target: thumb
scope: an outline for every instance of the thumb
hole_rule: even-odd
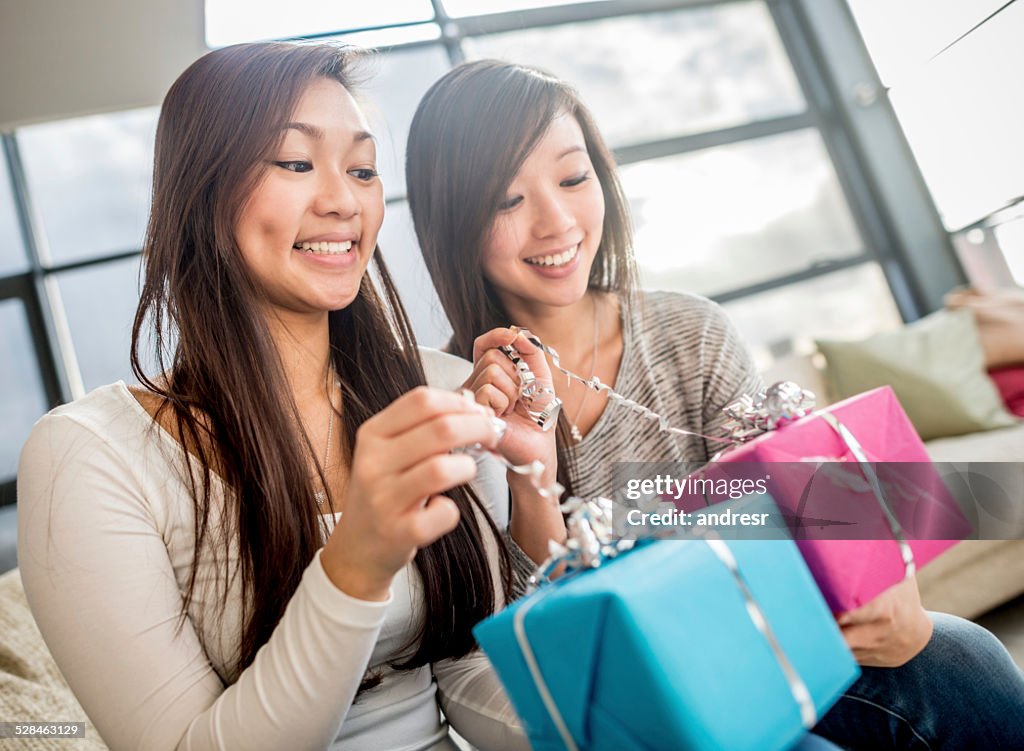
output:
[[[422,541],[418,546],[425,547],[451,531],[458,525],[460,517],[459,509],[455,502],[446,496],[436,495],[428,499],[425,505],[418,513],[419,518],[417,524],[419,535]]]
[[[529,340],[535,336],[526,329],[521,329],[513,344],[526,364],[533,372],[536,378],[550,383],[552,379],[552,371],[546,355],[542,349]]]

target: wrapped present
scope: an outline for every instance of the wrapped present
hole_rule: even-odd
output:
[[[730,409],[739,426],[752,432],[769,431],[725,452],[698,473],[702,478],[761,479],[788,521],[797,544],[830,608],[837,614],[860,607],[971,533],[970,525],[931,462],[924,446],[890,387],[882,387],[848,399],[817,412],[811,412],[806,393],[789,383],[781,391],[773,386],[776,403],[735,405]],[[686,510],[715,499],[711,496],[691,497],[679,501]]]
[[[718,538],[641,542],[625,552],[608,541],[609,520],[580,524],[580,508],[569,518],[570,546],[547,567],[567,562],[578,569],[539,589],[476,627],[474,634],[495,667],[535,749],[590,749],[594,751],[669,748],[773,751],[790,747],[806,732],[860,673],[794,544],[787,540],[725,542]]]

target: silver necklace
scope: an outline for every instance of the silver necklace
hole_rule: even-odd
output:
[[[328,470],[333,433],[333,425],[335,421],[334,417],[333,398],[334,391],[340,387],[340,382],[336,376],[332,378],[333,386],[328,392],[329,407],[328,412],[328,426],[326,444],[324,455],[324,459],[323,472],[326,480],[326,474]],[[327,497],[326,488],[324,487],[319,490],[315,491],[314,497],[319,508],[322,507]],[[333,371],[329,376],[333,376]]]
[[[596,359],[600,337],[599,318],[596,303],[596,299],[592,298],[594,321],[594,332],[591,361],[590,366],[590,377],[593,378],[596,365]],[[573,439],[577,444],[581,442],[583,438],[582,434],[577,424],[582,414],[591,389],[587,388],[584,393],[581,403],[571,424],[570,433]]]

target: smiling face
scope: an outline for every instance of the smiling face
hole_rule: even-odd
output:
[[[507,310],[512,313],[542,306],[566,306],[579,301],[586,294],[591,267],[601,241],[605,205],[603,192],[587,150],[580,126],[572,115],[564,112],[556,117],[511,182],[492,226],[482,259],[483,270]]]
[[[384,213],[383,189],[376,171],[376,148],[361,111],[349,92],[340,83],[322,77],[309,84],[288,121],[280,146],[272,153],[263,178],[245,202],[235,228],[235,238],[245,262],[262,291],[267,306],[281,313],[322,314],[348,306],[356,298],[362,277],[375,248]]]

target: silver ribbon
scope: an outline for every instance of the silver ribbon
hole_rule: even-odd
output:
[[[888,524],[890,531],[898,545],[905,569],[904,578],[911,578],[916,572],[916,564],[913,552],[904,534],[902,527],[886,499],[876,473],[860,443],[849,429],[830,413],[822,411],[817,414],[835,430],[853,455],[866,478],[879,505],[882,510]]]
[[[781,381],[773,384],[753,398],[747,395],[727,405],[722,411],[730,420],[726,427],[728,434],[737,442],[745,442],[767,431],[775,430],[783,423],[810,414],[815,404],[815,394],[790,381]]]
[[[520,383],[519,390],[519,395],[529,417],[545,432],[551,429],[557,422],[557,418],[563,403],[557,396],[551,387],[539,385],[535,375],[513,345],[503,345],[498,348],[515,366]],[[540,409],[536,409],[537,403],[542,405]]]
[[[735,439],[712,436],[671,426],[667,419],[645,406],[618,393],[611,387],[601,381],[598,376],[593,375],[588,379],[573,372],[561,365],[559,354],[555,349],[544,344],[534,335],[526,330],[512,325],[511,330],[522,332],[533,345],[537,347],[550,357],[555,367],[571,381],[575,381],[598,393],[604,392],[610,400],[627,409],[649,420],[657,422],[659,431],[671,434],[699,437],[705,440],[718,442],[731,445],[735,443]]]
[[[578,747],[562,716],[560,711],[549,690],[531,646],[525,630],[525,616],[534,605],[554,589],[550,588],[542,592],[538,593],[519,608],[513,617],[513,627],[516,638],[536,688],[552,721],[555,725],[568,751],[578,751]]]
[[[813,699],[807,686],[784,651],[759,604],[754,597],[745,578],[740,570],[731,550],[716,533],[707,530],[704,534],[704,540],[721,562],[725,565],[732,575],[737,586],[743,596],[748,614],[751,620],[767,642],[786,679],[789,690],[800,710],[801,720],[805,728],[809,730],[817,723],[817,712]]]

